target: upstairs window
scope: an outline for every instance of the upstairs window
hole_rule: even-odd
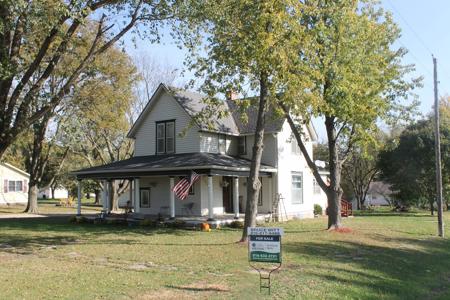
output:
[[[166,154],[175,153],[175,121],[164,121],[156,123],[156,154]]]
[[[238,140],[238,154],[241,155],[246,155],[246,136],[240,136]]]

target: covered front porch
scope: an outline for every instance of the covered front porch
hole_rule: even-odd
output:
[[[152,218],[181,219],[204,220],[213,221],[221,219],[239,219],[245,211],[247,178],[249,175],[250,161],[245,159],[210,153],[192,153],[188,154],[161,155],[136,157],[106,165],[77,171],[74,173],[79,181],[79,205],[81,201],[81,183],[83,179],[102,180],[104,188],[102,193],[104,214],[107,215],[111,212],[110,201],[111,186],[115,180],[128,180],[130,188],[118,198],[121,206],[132,211],[131,217],[137,219]],[[269,214],[272,210],[272,202],[275,192],[273,179],[276,174],[276,169],[269,166],[262,166],[260,174],[262,189],[258,206],[258,212],[261,216]],[[193,171],[201,176],[191,187],[188,197],[184,200],[178,199],[173,191],[173,187],[183,178],[189,175]],[[81,215],[81,206],[79,206],[77,214]]]

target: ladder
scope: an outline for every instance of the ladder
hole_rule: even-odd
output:
[[[285,219],[287,220],[287,214],[286,209],[284,203],[284,198],[281,193],[277,193],[273,202],[272,203],[272,221],[275,222],[283,221],[283,216],[282,214],[284,210]],[[283,211],[279,211],[282,209],[283,209]]]

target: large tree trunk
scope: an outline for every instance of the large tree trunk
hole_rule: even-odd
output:
[[[334,117],[327,116],[325,122],[328,140],[329,155],[330,183],[330,188],[327,192],[328,210],[328,230],[336,229],[341,227],[341,207],[340,203],[343,192],[340,186],[341,176],[341,163],[339,160],[339,155],[338,148],[336,143],[336,139],[337,135],[335,127],[335,121]]]
[[[110,200],[109,198],[110,203],[111,211],[115,212],[119,211],[118,195],[117,191],[118,192],[117,184],[116,180],[113,180],[111,183]]]
[[[259,174],[264,142],[265,116],[268,97],[267,80],[267,75],[263,73],[260,79],[260,91],[258,112],[255,131],[255,136],[253,148],[249,179],[247,183],[247,196],[245,218],[243,232],[241,242],[247,241],[248,235],[247,228],[256,226],[257,206],[260,188],[261,188],[261,183],[259,179]]]
[[[100,202],[100,191],[96,189],[95,192],[95,202],[94,204],[98,205]]]
[[[27,213],[37,214],[38,212],[38,204],[37,200],[38,194],[38,189],[37,185],[33,182],[30,181],[29,186],[28,199],[28,203],[26,208],[25,211]]]

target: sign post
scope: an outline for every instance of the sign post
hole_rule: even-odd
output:
[[[271,287],[271,273],[280,268],[282,263],[281,238],[283,231],[281,228],[255,227],[249,227],[248,230],[249,237],[248,242],[249,262],[251,267],[258,271],[260,278],[260,291],[264,288],[268,289],[270,295]],[[271,268],[272,269],[259,268],[252,264],[252,262],[275,264],[275,267]],[[262,284],[264,280],[266,284]]]

